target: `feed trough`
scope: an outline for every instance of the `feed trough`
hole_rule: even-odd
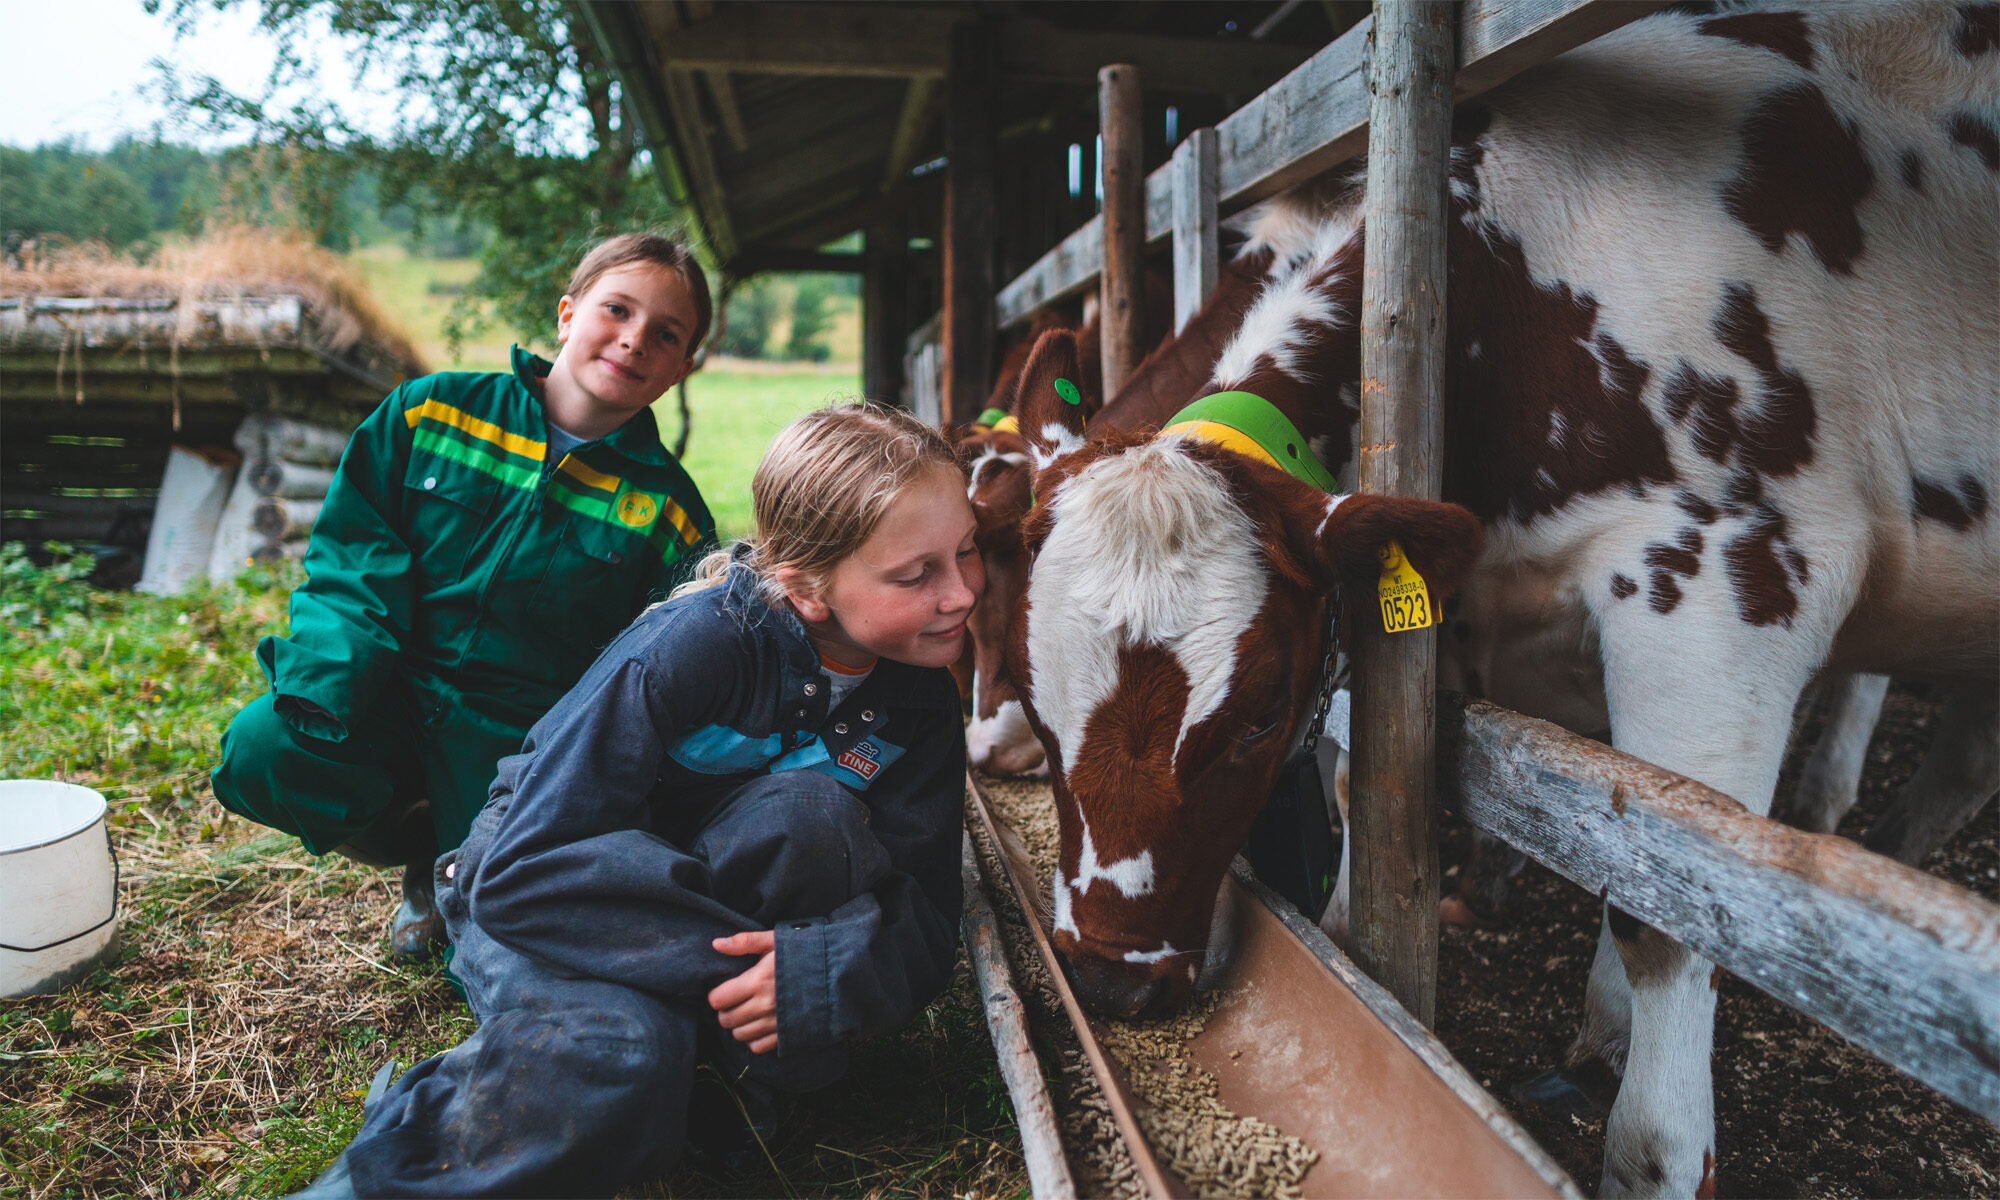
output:
[[[1018,1114],[1038,1196],[1075,1191],[1074,1175],[1047,1161],[1054,1123],[1040,1073],[1019,1069],[1030,1056],[1014,1018],[994,1019],[993,1007],[1019,991],[979,954],[986,899],[1018,906],[1040,965],[1014,960],[1013,969],[1054,990],[1131,1160],[1131,1193],[1155,1197],[1280,1193],[1319,1196],[1578,1196],[1574,1184],[1432,1036],[1287,902],[1261,886],[1240,863],[1225,889],[1238,952],[1226,976],[1194,1016],[1167,1022],[1105,1022],[1081,1010],[1053,959],[1035,856],[987,785],[974,778],[970,785],[971,820],[986,852],[968,860],[968,886],[985,885],[969,907],[968,928],[998,1050]],[[1159,1111],[1186,1098],[1199,1109],[1192,1117]],[[1262,1158],[1271,1170],[1245,1180],[1246,1161]]]

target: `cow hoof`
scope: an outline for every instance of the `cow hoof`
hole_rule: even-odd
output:
[[[1498,927],[1498,922],[1482,917],[1457,894],[1442,896],[1439,903],[1439,920],[1445,924],[1490,932]]]
[[[1608,1114],[1616,1094],[1616,1081],[1610,1078],[1608,1070],[1594,1060],[1570,1069],[1552,1069],[1514,1085],[1510,1092],[1516,1103],[1559,1117],[1600,1118]]]

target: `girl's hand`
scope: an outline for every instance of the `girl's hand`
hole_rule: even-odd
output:
[[[758,955],[757,962],[741,974],[719,985],[708,994],[708,1003],[717,1011],[720,1024],[755,1054],[766,1054],[776,1049],[778,1042],[776,1013],[775,962],[775,934],[770,931],[752,931],[712,940],[713,949],[723,954],[735,956]]]

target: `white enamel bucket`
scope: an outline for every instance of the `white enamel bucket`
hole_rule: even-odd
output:
[[[85,975],[115,950],[117,903],[117,867],[106,824],[107,803],[98,792],[81,786],[38,780],[0,780],[0,998],[52,992]]]

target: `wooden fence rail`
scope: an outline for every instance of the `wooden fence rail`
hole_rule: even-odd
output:
[[[1373,22],[1365,20],[1217,125],[1217,195],[1223,211],[1234,211],[1322,173],[1365,150],[1369,98],[1364,71]],[[1461,100],[1491,89],[1526,68],[1663,7],[1650,0],[1468,0],[1460,8],[1455,96]],[[1038,307],[1076,294],[1096,282],[1103,258],[1101,219],[1090,220],[998,292],[997,320],[1003,330],[1028,318]],[[1168,238],[1174,225],[1174,170],[1171,162],[1154,171],[1145,182],[1146,243]]]
[[[1469,820],[1975,1112],[2000,1123],[2000,905],[1832,835],[1805,833],[1755,815],[1722,793],[1550,724],[1442,692],[1438,709],[1439,786],[1445,802]]]

